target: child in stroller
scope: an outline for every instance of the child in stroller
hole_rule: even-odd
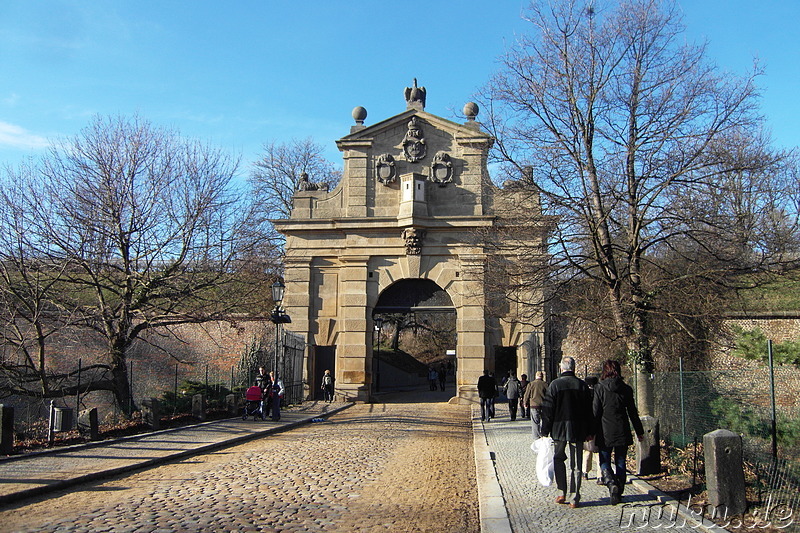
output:
[[[263,391],[258,385],[253,385],[246,390],[245,395],[245,404],[242,419],[245,420],[252,415],[254,420],[259,416],[263,421],[265,418],[265,414],[262,409]]]

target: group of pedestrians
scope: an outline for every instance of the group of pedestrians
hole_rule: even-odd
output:
[[[255,385],[259,387],[262,392],[261,407],[262,416],[265,417],[269,413],[272,421],[280,421],[280,407],[285,394],[284,385],[282,379],[273,372],[267,373],[263,367],[259,367],[255,380]]]
[[[552,438],[554,446],[554,476],[559,493],[555,503],[567,504],[568,494],[573,494],[569,506],[574,509],[580,505],[581,482],[592,469],[595,453],[599,459],[599,482],[608,487],[610,503],[614,505],[620,503],[626,481],[626,460],[628,447],[633,444],[631,425],[640,441],[644,432],[634,400],[632,388],[623,381],[619,361],[605,360],[600,378],[579,379],[575,374],[575,359],[565,356],[560,363],[560,375],[547,386],[542,372],[536,372],[534,380],[528,383],[525,374],[522,381],[517,380],[512,370],[501,387],[508,398],[510,419],[515,421],[519,405],[522,418],[530,418],[534,440],[548,436]],[[481,421],[489,421],[495,417],[495,401],[499,394],[497,382],[489,370],[485,370],[477,385],[481,409]],[[568,480],[566,462],[569,457],[569,476]]]
[[[447,376],[450,372],[451,364],[448,360],[447,366],[445,363],[440,363],[438,370],[432,365],[429,366],[428,371],[429,390],[436,391],[438,386],[438,390],[444,391],[445,389]]]
[[[573,495],[569,506],[574,508],[579,506],[585,447],[598,449],[601,481],[609,490],[610,504],[615,505],[620,502],[626,481],[626,460],[628,447],[634,443],[631,434],[631,423],[639,441],[643,436],[644,432],[634,400],[632,388],[623,381],[619,361],[606,360],[603,364],[600,380],[592,391],[587,383],[575,376],[575,360],[571,357],[563,357],[560,367],[561,373],[547,388],[542,407],[541,436],[551,436],[554,442],[554,475],[559,494],[555,503],[566,504],[568,493]],[[569,455],[570,475],[568,484],[566,467],[567,451]]]

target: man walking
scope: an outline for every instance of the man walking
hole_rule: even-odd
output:
[[[523,401],[525,407],[529,410],[532,427],[533,440],[539,439],[541,435],[542,415],[542,406],[547,388],[547,386],[543,379],[544,373],[537,370],[534,381],[530,382],[525,390]]]
[[[517,413],[517,406],[520,394],[520,383],[517,379],[513,370],[508,372],[508,378],[504,386],[504,392],[508,400],[510,420],[515,422]]]
[[[563,358],[560,365],[561,375],[550,384],[545,395],[542,410],[543,419],[542,426],[542,435],[550,435],[554,442],[554,471],[557,488],[562,492],[556,499],[556,503],[565,503],[568,492],[565,461],[567,457],[566,448],[569,447],[570,473],[569,492],[575,494],[569,507],[574,508],[579,507],[582,475],[581,470],[583,443],[592,431],[592,413],[590,392],[586,384],[575,376],[575,360],[568,356]]]
[[[478,380],[477,386],[481,408],[481,420],[490,420],[494,415],[494,400],[497,388],[495,379],[490,375],[487,368]]]

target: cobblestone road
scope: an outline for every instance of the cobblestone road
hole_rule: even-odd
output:
[[[0,511],[0,531],[280,531],[316,532],[345,531],[411,531],[472,532],[479,531],[470,408],[442,403],[402,403],[402,399],[387,397],[387,403],[358,405],[320,422],[244,444],[102,483],[89,484]],[[445,400],[444,393],[430,393],[430,398],[415,396],[414,400]]]

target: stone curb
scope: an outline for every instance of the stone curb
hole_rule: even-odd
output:
[[[329,416],[351,407],[353,402],[322,413],[313,413],[293,422],[279,423],[281,425],[266,427],[262,430],[222,440],[205,445],[168,454],[154,458],[119,467],[103,469],[90,473],[52,482],[48,484],[3,495],[0,495],[0,505],[5,504],[59,490],[82,483],[95,481],[121,474],[132,472],[200,454],[207,453],[223,448],[239,444],[262,436],[284,432],[311,422],[315,418]],[[121,438],[95,442],[39,452],[40,455],[48,455],[122,442],[130,441],[191,428],[196,428],[230,420],[229,418],[192,425]],[[31,454],[25,454],[23,458],[36,458]]]
[[[498,479],[494,461],[494,454],[490,451],[484,432],[483,423],[472,408],[472,417],[473,441],[476,471],[476,479],[478,492],[480,525],[482,533],[511,533],[512,530],[501,487]]]

